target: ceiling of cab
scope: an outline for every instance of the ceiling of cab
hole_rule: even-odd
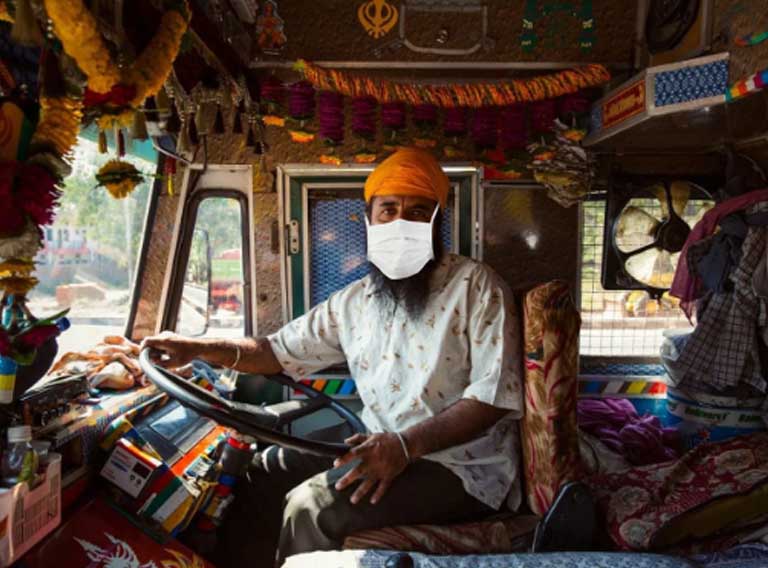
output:
[[[449,0],[326,0],[315,2],[295,0],[194,0],[195,5],[216,27],[246,65],[261,66],[305,59],[312,61],[387,62],[519,62],[596,62],[626,67],[632,60],[636,34],[637,0],[594,1],[590,0]]]

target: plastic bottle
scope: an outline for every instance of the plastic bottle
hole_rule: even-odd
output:
[[[3,485],[12,486],[17,483],[25,481],[32,484],[38,468],[39,458],[31,443],[32,435],[30,426],[13,426],[8,428],[8,446],[3,455],[0,464],[0,471]]]

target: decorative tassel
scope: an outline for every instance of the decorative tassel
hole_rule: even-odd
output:
[[[253,125],[249,125],[246,141],[246,147],[251,148],[255,148],[256,144],[255,142],[254,129]]]
[[[206,127],[205,119],[206,113],[204,104],[200,104],[197,108],[196,112],[194,116],[194,121],[197,133],[207,134],[208,130]],[[191,134],[190,136],[191,140],[192,138]]]
[[[108,153],[108,148],[107,139],[105,131],[101,130],[100,129],[98,137],[98,149],[99,153],[104,154]]]
[[[166,130],[167,132],[176,134],[180,132],[181,128],[181,122],[176,106],[172,100],[171,102],[171,113],[169,117],[166,122]]]
[[[235,113],[232,130],[233,134],[240,134],[243,132],[242,123],[243,116],[245,109],[244,102],[241,100],[239,104]]]
[[[154,97],[147,97],[144,103],[145,115],[145,120],[148,122],[159,122],[159,117],[157,103]]]
[[[120,158],[124,157],[126,152],[125,147],[125,140],[122,129],[118,129],[117,134],[117,151]]]
[[[187,127],[188,135],[188,139],[191,146],[197,146],[199,143],[199,137],[196,124],[194,119],[194,115],[190,113],[188,121],[188,129]]]
[[[217,104],[217,108],[213,128],[213,134],[221,134],[225,133],[224,121],[222,112],[221,105]]]
[[[144,115],[141,111],[137,111],[134,113],[134,117],[131,134],[134,140],[139,140],[143,141],[148,139],[148,134]]]
[[[39,46],[43,45],[43,37],[31,7],[29,0],[16,0],[15,5],[15,20],[11,32],[11,38],[17,43],[26,46]]]
[[[172,158],[167,158],[164,163],[164,173],[166,177],[167,181],[167,189],[169,197],[174,195],[173,184],[173,177],[176,172],[176,160]]]
[[[176,153],[180,155],[186,152],[190,148],[190,143],[187,131],[186,124],[182,124],[176,143]]]
[[[156,102],[158,110],[163,113],[169,112],[171,103],[165,88],[161,88],[156,97]]]

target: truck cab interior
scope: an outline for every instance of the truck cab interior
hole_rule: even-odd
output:
[[[451,263],[463,258],[495,276],[511,319],[499,361],[519,385],[520,408],[487,464],[514,447],[502,506],[432,522],[428,505],[415,522],[371,523],[344,532],[333,544],[278,555],[274,565],[295,568],[623,567],[768,566],[768,316],[768,15],[763,0],[324,0],[312,3],[289,0],[0,0],[0,566],[166,568],[271,566],[277,535],[242,516],[263,506],[253,495],[254,470],[273,450],[344,461],[364,437],[390,433],[407,470],[433,458],[410,459],[413,439],[396,428],[372,428],[370,385],[361,378],[360,355],[308,371],[280,359],[275,334],[302,326],[380,268],[371,252],[371,176],[386,160],[414,147],[435,159],[448,187],[431,243]],[[172,365],[156,338],[180,338],[219,354]],[[445,331],[467,339],[467,376],[487,362],[467,326]],[[393,398],[429,370],[404,361],[389,394]],[[429,358],[449,357],[438,331],[413,347]],[[263,341],[283,368],[280,373],[252,372]],[[372,341],[387,342],[393,330],[359,316],[341,325],[370,325]],[[468,451],[466,488],[486,482]],[[468,309],[485,312],[500,296],[492,295]],[[415,490],[413,504],[429,502]]]

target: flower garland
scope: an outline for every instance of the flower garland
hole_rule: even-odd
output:
[[[183,36],[187,30],[189,18],[189,8],[186,0],[176,0],[162,16],[157,32],[143,51],[130,66],[122,69],[114,62],[99,29],[98,22],[82,0],[44,0],[46,10],[64,50],[76,63],[89,80],[85,99],[87,107],[97,107],[103,110],[98,126],[105,129],[112,121],[118,126],[129,125],[134,111],[147,97],[156,95],[169,75],[173,62],[178,54]]]
[[[528,102],[554,98],[586,88],[600,85],[609,81],[611,75],[603,65],[589,65],[544,76],[524,79],[518,79],[503,83],[456,83],[441,85],[419,85],[396,82],[379,78],[364,77],[351,72],[323,68],[301,59],[296,66],[316,89],[336,91],[348,96],[373,96],[379,103],[394,102],[404,102],[411,105],[422,104],[433,104],[439,107],[466,106],[476,108],[489,105],[502,106],[519,102]]]
[[[133,164],[119,160],[111,160],[102,166],[96,176],[99,186],[105,187],[114,198],[119,199],[127,197],[144,179],[143,175],[139,172]]]

